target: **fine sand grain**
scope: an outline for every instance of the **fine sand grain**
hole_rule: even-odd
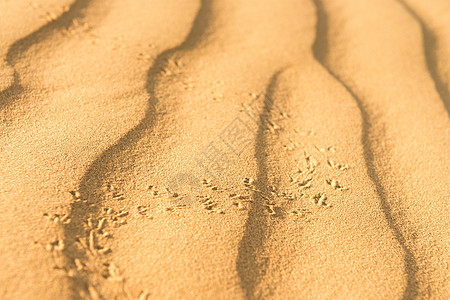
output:
[[[106,1],[102,0],[0,0],[0,299],[450,299],[450,3],[446,0],[195,0]]]

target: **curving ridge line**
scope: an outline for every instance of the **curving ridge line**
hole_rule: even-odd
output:
[[[157,79],[163,68],[167,66],[169,58],[175,53],[181,51],[186,51],[195,48],[202,41],[206,34],[206,30],[211,22],[212,18],[211,9],[212,0],[202,0],[201,5],[193,22],[190,32],[181,44],[173,48],[164,51],[158,55],[147,74],[147,79],[146,88],[149,96],[148,107],[144,117],[135,127],[130,130],[114,144],[100,154],[89,167],[81,179],[79,186],[79,190],[83,197],[87,197],[90,203],[74,202],[70,208],[70,214],[72,218],[72,222],[65,227],[63,234],[64,239],[67,243],[66,248],[63,252],[67,263],[70,267],[74,267],[74,258],[86,259],[85,254],[76,247],[75,243],[78,237],[84,236],[84,230],[83,223],[89,216],[94,214],[99,211],[101,204],[96,198],[103,177],[113,166],[112,157],[117,157],[117,153],[139,141],[143,136],[147,130],[152,128],[157,121],[155,105],[159,102],[154,92],[158,83]],[[84,277],[82,278],[73,278],[73,289],[87,288],[89,284],[89,278]]]
[[[9,105],[7,104],[15,101],[18,97],[24,90],[23,86],[20,83],[20,81],[18,73],[14,70],[13,76],[14,78],[13,82],[9,87],[4,90],[0,92],[0,112]]]
[[[206,30],[211,22],[211,0],[202,0],[201,5],[193,23],[191,30],[185,40],[178,46],[164,51],[158,55],[147,74],[147,79],[146,88],[149,95],[148,107],[142,120],[135,127],[131,129],[114,144],[104,151],[90,166],[83,176],[80,185],[80,191],[90,195],[89,191],[95,191],[96,186],[91,184],[93,179],[99,178],[102,174],[104,170],[111,166],[110,161],[110,157],[115,157],[116,153],[132,144],[136,143],[144,134],[144,130],[152,127],[156,121],[155,114],[156,112],[155,105],[159,102],[154,92],[158,83],[157,79],[162,70],[168,64],[168,60],[174,53],[182,51],[187,51],[196,47],[201,41],[205,35]]]
[[[53,35],[56,31],[68,28],[75,19],[82,19],[86,17],[86,9],[93,4],[90,3],[96,0],[75,0],[69,8],[68,10],[63,13],[56,19],[49,22],[30,34],[14,42],[9,48],[6,55],[5,61],[14,71],[14,80],[11,86],[0,92],[0,110],[6,107],[16,100],[18,97],[24,90],[23,86],[21,85],[19,75],[15,69],[16,59],[23,53],[27,51],[30,47],[43,41]]]
[[[267,224],[268,218],[263,205],[259,202],[264,200],[259,193],[254,192],[252,198],[256,200],[252,205],[249,210],[242,237],[239,246],[236,264],[236,268],[240,281],[241,287],[245,294],[247,299],[257,298],[254,294],[261,277],[264,273],[267,266],[264,262],[258,261],[258,254],[263,246],[267,236]],[[285,70],[283,69],[274,74],[271,78],[267,86],[262,111],[260,112],[258,128],[256,138],[255,157],[257,161],[257,168],[258,170],[256,184],[257,189],[267,195],[272,195],[268,190],[268,179],[267,162],[265,154],[266,143],[265,132],[265,128],[273,106],[273,93],[275,89],[278,77]]]
[[[450,91],[448,90],[446,85],[439,75],[438,72],[438,59],[436,55],[436,36],[427,26],[412,8],[403,0],[397,0],[405,9],[419,24],[421,28],[423,39],[423,45],[427,68],[434,82],[437,91],[446,109],[450,118]]]
[[[366,110],[362,101],[355,94],[326,64],[326,58],[328,53],[327,26],[327,15],[320,0],[312,0],[316,7],[317,20],[316,29],[316,39],[312,47],[313,53],[315,58],[328,72],[332,76],[346,89],[355,100],[362,116],[362,130],[361,141],[363,148],[368,174],[375,187],[380,200],[381,206],[386,218],[388,225],[399,243],[404,253],[405,275],[407,280],[405,289],[403,293],[402,299],[411,299],[416,297],[418,288],[416,275],[417,271],[417,266],[416,259],[411,251],[408,247],[405,238],[401,232],[399,227],[392,213],[390,206],[386,199],[386,193],[376,173],[374,163],[374,155],[371,148],[371,142],[368,136],[371,126],[371,116]]]

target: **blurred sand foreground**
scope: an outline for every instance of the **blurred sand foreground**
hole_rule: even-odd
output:
[[[450,92],[450,2],[446,0],[170,0],[0,0],[0,299],[450,299]]]

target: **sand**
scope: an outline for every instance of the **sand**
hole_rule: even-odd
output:
[[[0,0],[0,258],[0,299],[449,299],[450,293],[450,3],[445,0],[277,0],[127,1],[77,0]]]

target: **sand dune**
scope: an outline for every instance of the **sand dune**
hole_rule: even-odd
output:
[[[446,1],[436,1],[431,5],[425,5],[425,2],[419,1],[407,1],[401,2],[405,8],[416,20],[421,26],[425,58],[429,72],[433,79],[436,89],[445,105],[448,113],[450,114],[450,63],[449,59],[450,47],[449,20],[446,16],[450,8],[450,4]]]
[[[336,28],[333,24],[342,24],[340,16],[350,14],[365,19],[367,26],[349,24],[340,28],[340,34],[331,31],[327,33],[329,48],[324,60],[331,70],[354,95],[363,112],[366,123],[364,130],[369,170],[381,196],[386,205],[391,225],[397,233],[397,238],[403,247],[408,278],[407,288],[405,292],[407,297],[425,297],[435,293],[443,296],[449,290],[447,266],[448,262],[448,216],[443,212],[448,211],[448,204],[440,199],[446,199],[449,193],[447,185],[449,171],[447,161],[450,154],[448,150],[450,138],[448,128],[448,120],[442,100],[434,88],[434,83],[428,71],[423,48],[420,47],[423,42],[419,25],[415,19],[398,4],[392,5],[390,1],[378,1],[372,5],[367,4],[363,7],[352,5],[338,7],[323,5],[327,18],[328,28]],[[386,14],[385,19],[393,20],[388,14],[394,14],[398,17],[391,24],[386,21],[384,29],[374,16],[375,11]],[[388,91],[374,87],[373,82],[377,82],[379,86],[389,86]],[[344,48],[340,36],[353,47]],[[377,47],[377,52],[368,50],[371,42],[373,47]],[[362,46],[357,39],[364,40],[366,44]],[[399,26],[399,20],[403,21],[403,27]],[[399,30],[392,29],[396,23]],[[436,181],[437,186],[428,184]],[[338,9],[344,10],[340,15]],[[391,64],[394,59],[397,65]]]
[[[139,4],[131,6],[124,3],[114,11],[101,18],[103,23],[94,29],[85,26],[84,20],[96,19],[97,14],[103,16],[107,6],[103,2],[80,8],[81,1],[74,4],[73,9],[54,22],[63,25],[54,27],[51,31],[40,29],[46,38],[25,38],[14,45],[23,52],[9,55],[15,58],[13,64],[22,89],[14,89],[13,96],[2,98],[2,103],[9,104],[2,110],[2,169],[1,173],[2,221],[5,232],[2,247],[5,256],[16,257],[17,262],[5,260],[2,275],[9,284],[5,287],[9,293],[29,298],[33,295],[52,295],[52,289],[41,289],[45,282],[52,282],[42,274],[46,269],[49,277],[60,277],[67,281],[65,272],[54,272],[52,256],[44,249],[46,244],[63,238],[64,231],[61,225],[54,227],[42,214],[68,214],[72,197],[67,191],[75,190],[91,161],[139,121],[147,101],[145,82],[148,65],[163,49],[174,46],[181,41],[195,13],[196,4],[148,5],[148,10],[158,7],[153,18],[139,13],[143,7]],[[174,13],[177,7],[185,9],[179,14],[187,15],[188,8],[192,10],[191,16],[186,16],[184,24],[180,21],[178,28],[167,29],[162,21],[159,28],[154,20],[158,16],[180,20],[181,16]],[[5,233],[12,228],[5,224],[21,224],[19,234],[10,235]],[[86,17],[65,28],[74,15],[81,14]],[[117,32],[116,28],[136,32],[125,37]],[[47,268],[43,269],[38,257],[48,257]],[[124,16],[131,17],[134,12],[137,23],[128,24]],[[119,84],[127,87],[118,90],[113,87]],[[51,284],[57,290],[64,284]],[[120,119],[120,125],[113,122]],[[12,202],[6,199],[19,199]],[[57,266],[63,263],[58,259]]]
[[[403,263],[400,245],[395,239],[395,232],[390,228],[384,212],[384,207],[368,174],[361,142],[361,116],[357,106],[349,93],[310,56],[310,62],[301,64],[280,75],[271,93],[274,105],[283,111],[289,111],[288,118],[276,121],[285,131],[275,138],[268,132],[261,147],[261,168],[267,174],[263,184],[275,188],[270,200],[280,211],[279,217],[266,216],[267,221],[265,238],[260,247],[265,256],[269,257],[264,276],[256,289],[265,297],[284,298],[306,297],[319,294],[326,298],[346,297],[351,298],[368,298],[376,283],[376,288],[384,293],[373,297],[399,297],[404,287]],[[314,128],[314,134],[305,138],[295,134],[295,128]],[[255,234],[256,223],[249,227],[250,235]],[[276,110],[271,115],[272,119],[279,117]],[[291,201],[291,192],[299,201]],[[340,163],[349,168],[336,167]],[[316,90],[311,86],[321,86]]]
[[[9,89],[11,92],[15,76],[12,64],[12,58],[19,54],[15,49],[18,41],[26,37],[31,36],[33,32],[38,32],[40,28],[44,28],[63,13],[67,8],[71,1],[48,1],[41,3],[32,3],[29,1],[4,1],[0,2],[0,9],[2,12],[2,17],[0,21],[0,25],[2,29],[2,38],[0,42],[0,53],[2,61],[0,74],[2,78],[0,89],[2,91]]]
[[[372,1],[328,0],[104,1],[5,1],[0,1],[2,37],[0,44],[0,221],[1,229],[0,298],[5,299],[330,299],[446,299],[450,296],[449,217],[450,147],[449,96],[450,64],[450,7],[445,0],[384,0]]]

